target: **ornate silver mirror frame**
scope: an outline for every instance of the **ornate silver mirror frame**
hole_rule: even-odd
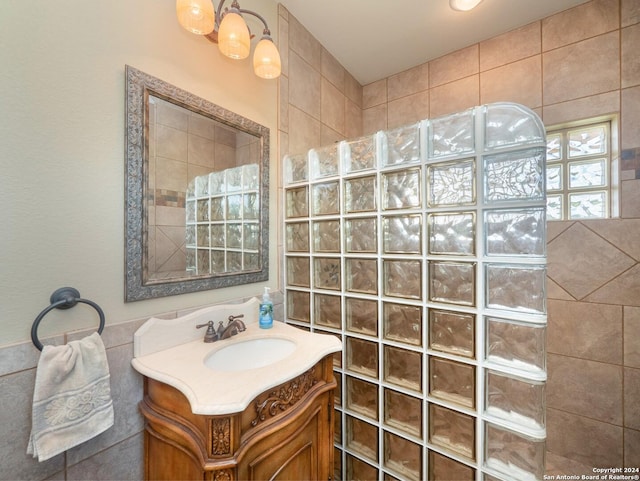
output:
[[[125,139],[126,169],[125,192],[125,302],[221,288],[267,280],[269,265],[268,227],[269,219],[269,129],[257,123],[129,66],[126,66],[126,126]],[[169,275],[156,275],[150,269],[150,239],[149,216],[153,206],[150,201],[156,194],[150,186],[149,146],[150,118],[150,102],[167,102],[179,108],[187,109],[189,114],[208,119],[225,132],[233,131],[244,138],[255,140],[255,162],[259,168],[254,182],[260,187],[254,194],[254,218],[255,248],[252,252],[253,260],[240,268],[211,269],[208,273],[195,272],[187,270]],[[188,188],[185,184],[181,198],[188,196]]]

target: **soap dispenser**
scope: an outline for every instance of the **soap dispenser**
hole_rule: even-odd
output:
[[[269,292],[270,288],[265,286],[263,295],[262,300],[259,307],[259,327],[263,329],[270,329],[273,325],[273,303],[270,297]]]

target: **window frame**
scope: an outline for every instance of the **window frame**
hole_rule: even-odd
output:
[[[561,217],[552,219],[547,216],[547,221],[576,221],[610,219],[619,217],[619,181],[620,177],[619,166],[619,123],[617,114],[612,114],[546,126],[547,139],[559,133],[561,140],[561,160],[551,162],[547,160],[545,174],[545,189],[547,196],[558,195],[562,197]],[[607,141],[607,152],[603,154],[597,154],[570,158],[568,154],[568,143],[567,138],[570,132],[587,128],[596,127],[604,124],[608,130]],[[607,159],[608,165],[605,171],[607,181],[605,186],[569,188],[569,168],[570,164],[578,163],[582,160],[595,160],[600,157]],[[569,199],[571,194],[588,193],[590,192],[606,192],[606,208],[604,217],[569,218]],[[561,166],[562,183],[560,189],[549,191],[547,184],[547,172],[549,167]]]

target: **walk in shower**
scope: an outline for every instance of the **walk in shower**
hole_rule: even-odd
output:
[[[530,110],[514,103],[496,103],[290,156],[284,159],[285,322],[317,332],[339,336],[344,350],[333,362],[339,388],[335,398],[335,480],[535,480],[543,478],[546,430],[544,405],[546,312],[545,131],[540,119]]]

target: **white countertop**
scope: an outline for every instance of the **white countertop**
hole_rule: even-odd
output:
[[[205,415],[217,415],[230,414],[243,411],[256,396],[266,390],[289,380],[303,373],[327,355],[341,350],[341,344],[338,338],[332,335],[326,335],[307,332],[276,321],[271,329],[260,329],[257,323],[247,324],[247,330],[228,339],[211,343],[204,343],[202,339],[204,331],[198,340],[187,342],[155,352],[133,358],[132,365],[137,371],[150,378],[168,384],[183,393],[190,402],[193,413]],[[286,357],[267,366],[239,371],[219,371],[207,367],[204,362],[205,358],[215,351],[239,342],[267,337],[274,337],[291,340],[297,344],[295,351]],[[260,356],[260,352],[256,352],[255,356]]]

